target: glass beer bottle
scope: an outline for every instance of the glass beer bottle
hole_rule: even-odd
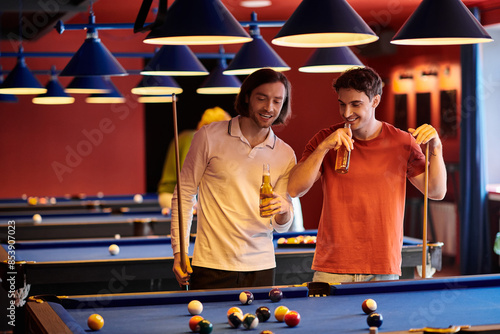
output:
[[[350,154],[351,152],[343,145],[341,145],[337,152],[335,170],[338,173],[344,174],[348,172],[350,160]],[[346,123],[345,122],[344,127],[345,128],[350,128],[350,124]]]
[[[270,168],[269,164],[264,164],[263,167],[262,183],[260,189],[260,205],[266,205],[271,201],[273,190],[271,183],[270,174]],[[262,216],[267,214],[271,211],[262,211],[261,209],[260,214]]]

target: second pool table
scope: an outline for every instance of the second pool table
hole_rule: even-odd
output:
[[[173,262],[173,254],[169,237],[150,236],[115,239],[89,239],[67,240],[29,241],[15,242],[15,255],[16,265],[15,270],[10,270],[4,261],[8,258],[7,244],[2,244],[0,248],[0,275],[4,282],[8,272],[16,272],[18,285],[31,284],[31,294],[49,293],[51,294],[114,293],[179,289],[172,270]],[[316,230],[301,232],[294,232],[275,234],[274,239],[276,247],[276,284],[281,285],[301,284],[312,280],[313,273],[311,266],[314,254],[314,245],[297,245],[287,248],[277,247],[278,237],[293,237],[299,235],[316,235]],[[422,260],[422,246],[418,239],[405,238],[402,252],[403,262],[403,278],[413,278],[416,266],[420,265]],[[428,264],[437,269],[441,270],[441,244],[429,244],[428,249]],[[109,254],[108,247],[114,243],[120,247],[120,253],[114,256]],[[194,244],[190,243],[190,255]]]

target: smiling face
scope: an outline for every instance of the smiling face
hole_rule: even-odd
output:
[[[380,95],[375,95],[371,101],[365,93],[349,88],[340,88],[338,92],[338,99],[340,106],[340,114],[343,119],[350,124],[353,131],[361,131],[365,133],[370,133],[377,123],[375,116],[375,110],[380,101]]]
[[[284,101],[286,97],[286,89],[282,82],[274,82],[272,83],[265,83],[255,88],[247,98],[249,117],[259,128],[269,128],[275,121],[278,117],[283,106]]]

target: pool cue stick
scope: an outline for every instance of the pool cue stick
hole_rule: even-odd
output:
[[[183,216],[181,197],[180,176],[180,164],[179,151],[178,134],[177,119],[176,96],[174,92],[172,95],[173,116],[174,130],[175,154],[176,160],[176,167],[177,189],[178,218],[179,236],[180,247],[181,267],[184,272],[188,271],[187,270],[186,262],[185,243],[185,234]],[[188,290],[188,286],[186,284],[185,289]]]
[[[424,185],[424,201],[423,224],[423,243],[422,248],[423,246],[422,253],[422,276],[425,280],[426,276],[426,272],[427,250],[427,229],[428,207],[428,175],[429,147],[429,143],[426,144],[425,159]]]

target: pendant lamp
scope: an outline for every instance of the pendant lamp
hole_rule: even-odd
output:
[[[303,66],[299,68],[299,72],[312,73],[336,73],[343,72],[353,67],[364,67],[363,63],[359,59],[352,51],[349,47],[334,47],[330,48],[319,48],[315,50],[311,56]]]
[[[31,100],[35,104],[52,105],[56,105],[71,104],[75,102],[75,98],[67,94],[64,89],[58,81],[56,72],[55,67],[52,67],[51,72],[51,76],[49,81],[46,86],[47,91],[43,94],[41,94]]]
[[[202,84],[196,91],[199,94],[238,94],[240,90],[241,85],[241,81],[235,76],[231,75],[224,75],[223,72],[227,67],[227,63],[225,58],[220,58],[216,66]]]
[[[271,68],[276,71],[287,71],[291,69],[262,37],[260,33],[260,30],[257,24],[250,24],[250,34],[253,39],[252,41],[243,45],[223,73],[226,75],[245,75],[250,74],[259,69],[264,68]],[[252,21],[256,23],[256,14],[252,13]]]
[[[423,0],[417,8],[395,35],[391,43],[399,45],[448,45],[471,44],[489,42],[494,41],[466,6],[459,0]]]
[[[65,92],[73,94],[92,94],[107,93],[111,91],[111,89],[105,77],[99,76],[85,76],[83,77],[76,77],[72,79],[72,80],[65,89]]]
[[[16,65],[6,78],[0,87],[0,94],[28,95],[33,94],[42,94],[46,92],[46,87],[45,89],[31,72],[27,66],[23,54],[23,49],[21,46],[19,49],[18,60]]]
[[[224,44],[245,43],[251,41],[251,37],[247,33],[240,24],[226,8],[220,0],[175,0],[169,8],[166,14],[163,24],[153,29],[144,40],[144,43],[151,44],[190,45],[209,45]]]
[[[108,93],[96,94],[92,94],[88,96],[85,100],[86,103],[97,104],[112,104],[123,103],[125,102],[125,98],[123,96],[109,78],[107,80],[110,90]]]
[[[164,45],[157,51],[141,73],[143,75],[156,75],[179,76],[198,76],[209,75],[208,71],[198,59],[188,46],[184,45]]]
[[[132,88],[131,93],[139,95],[165,95],[174,93],[179,94],[183,92],[183,90],[174,79],[168,76],[143,76],[140,82],[136,87]]]
[[[312,48],[327,47],[350,46],[370,43],[378,40],[378,36],[372,30],[345,0],[303,0],[272,41],[276,45],[294,47],[305,47]]]
[[[95,25],[95,17],[91,11],[89,18],[89,25],[86,39],[83,44],[75,54],[60,74],[60,76],[124,76],[129,74],[127,72],[106,47],[102,43],[98,36],[98,31],[91,25]]]

